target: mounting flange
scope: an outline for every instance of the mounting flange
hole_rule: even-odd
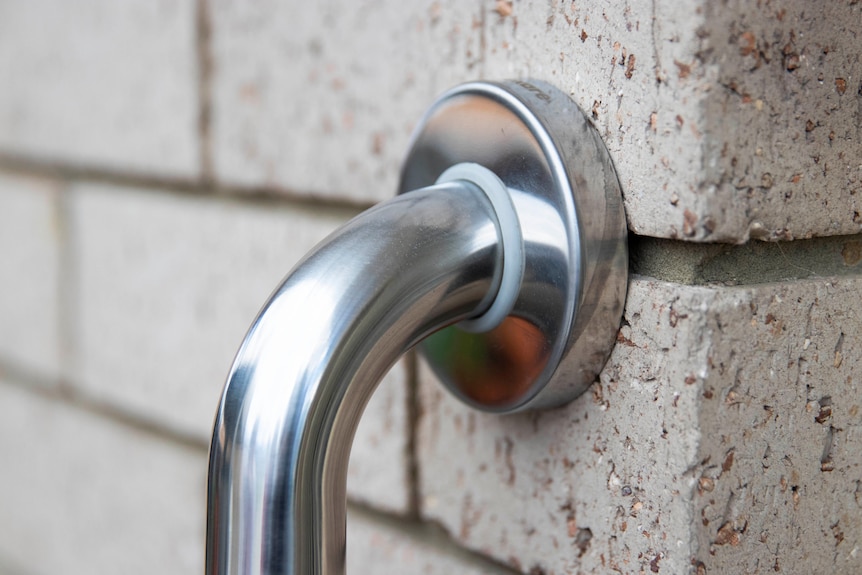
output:
[[[433,370],[458,397],[476,408],[495,413],[561,405],[583,393],[595,379],[613,347],[624,304],[627,281],[627,233],[620,186],[609,154],[594,127],[568,96],[552,86],[538,82],[509,81],[500,83],[480,82],[464,84],[444,94],[427,112],[416,131],[402,174],[399,194],[432,185],[449,167],[466,162],[480,164],[495,174],[509,190],[523,237],[523,274],[520,290],[508,315],[494,329],[480,333],[453,325],[430,336],[420,345]]]

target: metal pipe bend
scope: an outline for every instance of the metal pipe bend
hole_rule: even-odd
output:
[[[353,436],[364,407],[380,380],[403,353],[431,332],[481,313],[499,280],[502,257],[497,219],[489,200],[472,185],[461,181],[433,186],[394,198],[361,214],[330,236],[294,268],[264,307],[250,329],[232,366],[217,415],[210,455],[206,572],[210,575],[339,575],[344,572],[346,467]]]
[[[235,359],[217,414],[210,455],[206,571],[208,575],[342,575],[344,571],[346,467],[353,436],[363,409],[378,383],[400,355],[421,341],[432,369],[455,395],[478,409],[500,413],[560,405],[578,396],[592,384],[614,345],[625,299],[627,275],[626,227],[619,182],[610,157],[589,120],[564,93],[542,82],[469,83],[445,93],[429,110],[415,134],[401,178],[401,195],[362,213],[324,241],[290,273],[256,318]],[[493,172],[476,178],[477,163]],[[425,187],[456,173],[455,181]],[[451,326],[463,320],[479,318],[471,325]]]

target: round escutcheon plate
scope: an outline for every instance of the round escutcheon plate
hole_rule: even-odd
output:
[[[432,185],[447,168],[465,162],[477,163],[493,171],[509,189],[523,236],[524,271],[518,296],[508,315],[496,328],[477,334],[454,325],[433,334],[420,347],[435,372],[457,397],[480,410],[506,412],[560,405],[575,398],[588,388],[604,365],[615,341],[625,299],[627,280],[627,234],[619,182],[606,148],[588,119],[566,94],[542,82],[511,81],[498,83],[479,82],[462,85],[444,94],[429,110],[418,127],[402,173],[400,193]]]

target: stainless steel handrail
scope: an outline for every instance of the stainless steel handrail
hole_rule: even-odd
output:
[[[619,183],[607,151],[590,123],[565,94],[543,83],[514,82],[465,84],[442,96],[421,121],[402,173],[401,195],[361,214],[325,240],[294,269],[260,312],[238,352],[222,397],[213,434],[208,485],[207,575],[344,575],[346,469],[353,436],[361,414],[376,385],[400,356],[420,341],[433,370],[456,396],[478,409],[501,413],[561,405],[589,388],[611,352],[622,312],[627,280],[626,230]]]
[[[297,266],[271,298],[251,328],[234,362],[217,416],[210,458],[207,574],[281,575],[342,574],[344,568],[346,466],[355,428],[368,399],[386,372],[404,352],[432,331],[482,312],[478,307],[493,288],[502,256],[494,210],[486,197],[468,183],[458,182],[439,185],[397,197],[366,211],[331,236]]]

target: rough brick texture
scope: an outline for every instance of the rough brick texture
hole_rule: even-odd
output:
[[[699,408],[701,436],[697,465],[690,470],[698,481],[694,505],[699,559],[710,573],[774,571],[801,573],[859,573],[862,569],[862,378],[862,311],[858,306],[862,293],[862,279],[818,280],[756,288],[731,290],[718,296],[710,307],[705,331],[710,339],[707,376],[699,385],[703,399]]]
[[[564,409],[503,417],[478,413],[460,405],[426,372],[421,392],[423,413],[419,427],[418,454],[423,515],[441,522],[458,540],[526,572],[567,573],[614,572],[636,573],[659,556],[667,573],[686,573],[692,552],[693,478],[685,472],[697,461],[699,434],[697,415],[700,393],[685,381],[706,368],[708,343],[703,337],[703,318],[688,312],[706,305],[711,291],[643,280],[631,284],[626,311],[627,325],[598,385]],[[671,320],[677,329],[668,329]]]
[[[862,455],[860,369],[862,114],[862,2],[787,0],[541,1],[537,0],[291,1],[192,0],[148,2],[0,2],[0,459],[0,572],[21,575],[49,573],[185,573],[201,571],[206,440],[229,363],[254,315],[286,272],[315,243],[363,206],[392,196],[412,129],[435,96],[463,80],[533,77],[559,86],[583,108],[605,140],[620,175],[638,276],[632,277],[624,322],[609,363],[587,395],[554,411],[500,417],[476,413],[452,400],[422,367],[416,383],[409,362],[395,366],[370,403],[356,436],[349,469],[351,573],[691,573],[862,573]]]
[[[187,574],[203,572],[204,499],[206,455],[202,450],[181,447],[95,414],[31,392],[4,379],[0,381],[0,450],[4,461],[0,481],[0,563],[27,575],[74,574]]]
[[[682,286],[638,278],[631,283],[625,318],[614,353],[592,392],[560,410],[504,417],[476,414],[448,397],[427,372],[422,390],[423,409],[418,446],[424,516],[442,522],[459,541],[527,572],[560,573],[622,572],[713,573],[753,573],[779,567],[788,572],[857,573],[862,567],[862,512],[862,458],[858,340],[862,334],[862,318],[852,304],[862,296],[862,281],[856,278],[734,288]]]
[[[706,66],[712,88],[701,109],[705,118],[702,192],[715,195],[712,222],[734,238],[792,239],[820,235],[858,233],[862,228],[862,77],[862,41],[859,37],[862,6],[857,0],[828,2],[815,6],[805,0],[762,2],[725,0],[705,3],[704,42],[694,61],[695,69]],[[698,230],[704,223],[702,217],[695,226]]]
[[[676,188],[681,172],[694,181],[699,168],[691,163],[699,142],[691,128],[677,129],[674,114],[696,117],[698,101],[693,86],[670,78],[670,84],[656,84],[655,60],[659,51],[668,61],[694,50],[695,31],[686,19],[666,17],[685,9],[674,3],[657,16],[668,28],[663,34],[678,41],[656,43],[652,9],[644,3],[613,11],[569,3],[521,2],[508,9],[486,2],[426,1],[408,4],[392,0],[384,2],[322,2],[312,6],[279,2],[249,4],[227,1],[213,3],[215,58],[220,64],[214,75],[214,151],[216,174],[225,181],[282,187],[292,192],[341,197],[357,201],[375,201],[392,196],[411,130],[436,95],[458,83],[479,78],[538,77],[571,92],[578,103],[593,115],[617,161],[627,194],[627,208],[634,227],[658,232],[657,221],[674,209],[665,200],[673,192],[691,194],[687,187]],[[662,186],[674,188],[659,194]]]
[[[391,0],[376,3],[326,1],[313,3],[269,1],[257,3],[218,1],[212,5],[214,58],[218,63],[213,80],[213,147],[216,176],[227,182],[281,187],[296,193],[345,198],[358,202],[377,201],[394,196],[397,174],[412,128],[437,92],[476,74],[471,63],[477,59],[480,41],[474,29],[475,7],[459,2],[409,4]]]
[[[4,4],[0,8],[0,118],[0,153],[68,164],[79,164],[191,178],[198,173],[198,88],[195,37],[195,1],[189,0],[170,2],[91,0],[72,4],[63,0],[39,0]]]
[[[317,3],[313,6],[275,2],[248,4],[226,0],[213,3],[215,60],[219,63],[214,76],[214,155],[217,174],[223,181],[283,188],[289,191],[368,202],[391,196],[410,130],[435,95],[460,81],[485,78],[533,77],[552,82],[571,94],[601,131],[620,172],[630,229],[644,235],[702,241],[742,242],[751,237],[788,238],[858,232],[862,227],[856,196],[862,183],[859,93],[862,63],[854,24],[862,18],[862,4],[844,0],[814,11],[805,0],[760,3],[661,0],[653,3],[486,2],[468,5],[455,1]]]

